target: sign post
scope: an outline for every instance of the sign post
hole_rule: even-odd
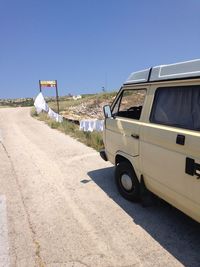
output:
[[[56,97],[57,103],[58,115],[59,113],[59,100],[58,91],[57,80],[55,80],[56,84],[55,88],[56,86]]]
[[[49,81],[43,81],[39,80],[39,88],[41,93],[42,91],[42,87],[55,87],[56,91],[56,95],[57,107],[57,111],[59,115],[59,100],[58,91],[57,80]]]
[[[39,79],[39,83],[40,93],[42,91],[41,88],[41,84]]]

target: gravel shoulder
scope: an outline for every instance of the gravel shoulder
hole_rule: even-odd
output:
[[[21,267],[34,266],[72,266],[76,267],[89,266],[109,267],[148,266],[199,266],[200,258],[199,250],[200,244],[200,225],[177,210],[162,203],[145,209],[139,204],[133,204],[123,199],[118,193],[114,184],[113,169],[112,165],[103,161],[94,150],[65,135],[58,131],[50,128],[42,122],[31,117],[29,108],[9,108],[0,110],[0,197],[6,198],[7,238],[7,243],[5,237],[5,230],[0,229],[4,235],[0,235],[0,266],[17,266]],[[9,248],[8,252],[4,251],[7,244]]]

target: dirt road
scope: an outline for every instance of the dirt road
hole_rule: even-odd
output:
[[[180,212],[164,204],[156,205],[145,209],[139,204],[133,204],[123,199],[118,193],[114,183],[113,168],[110,164],[103,161],[95,151],[55,130],[51,129],[45,124],[30,117],[28,108],[16,108],[16,109],[0,109],[0,265],[5,267],[12,266],[26,267],[39,266],[50,266],[54,267],[63,266],[77,267],[88,266],[94,267],[115,266],[125,267],[132,266],[200,266],[200,226],[195,222]]]

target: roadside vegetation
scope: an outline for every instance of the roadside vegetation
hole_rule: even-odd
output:
[[[31,110],[31,116],[39,120],[43,121],[53,129],[57,129],[62,132],[93,148],[98,151],[103,147],[103,143],[102,132],[84,132],[79,130],[79,125],[76,123],[82,119],[103,119],[103,106],[106,104],[111,104],[116,95],[116,92],[104,92],[99,94],[88,94],[82,95],[80,99],[74,100],[71,95],[59,97],[59,105],[60,113],[64,119],[62,123],[59,123],[49,118],[46,113],[43,112],[38,115],[34,107],[34,99],[32,98],[5,99],[0,99],[0,108],[13,107],[33,107]],[[57,103],[55,97],[45,97],[46,101],[51,109],[57,112]]]
[[[43,121],[53,129],[56,129],[72,137],[88,146],[93,148],[98,151],[104,146],[103,141],[103,133],[95,131],[93,132],[85,132],[79,130],[79,126],[74,122],[78,122],[82,119],[103,119],[103,105],[107,104],[111,104],[111,103],[116,95],[116,92],[111,92],[107,93],[105,92],[100,94],[86,95],[82,95],[82,98],[75,100],[71,97],[61,97],[59,101],[60,114],[62,115],[64,119],[62,123],[56,122],[49,118],[45,112],[43,112],[38,115],[36,112],[35,108],[31,108],[31,115],[35,118],[39,120]],[[56,112],[57,112],[57,103],[54,97],[46,100],[50,108]],[[68,120],[72,120],[72,122]]]
[[[36,112],[35,108],[32,108],[31,113],[31,115],[39,120],[43,121],[53,129],[56,129],[66,134],[87,145],[88,146],[93,148],[98,151],[102,148],[103,148],[103,142],[102,133],[100,132],[84,132],[79,130],[79,125],[76,124],[65,119],[64,119],[62,123],[61,123],[54,121],[47,116],[47,113],[43,112],[42,112],[38,115]]]

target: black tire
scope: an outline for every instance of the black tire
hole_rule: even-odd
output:
[[[115,179],[117,187],[121,195],[128,200],[134,202],[138,202],[140,198],[140,185],[133,168],[130,163],[126,162],[121,162],[116,166],[115,171]],[[122,184],[124,183],[123,180],[125,176],[126,178],[128,174],[128,180],[129,184],[125,186]],[[129,188],[124,188],[126,187],[131,187]]]

